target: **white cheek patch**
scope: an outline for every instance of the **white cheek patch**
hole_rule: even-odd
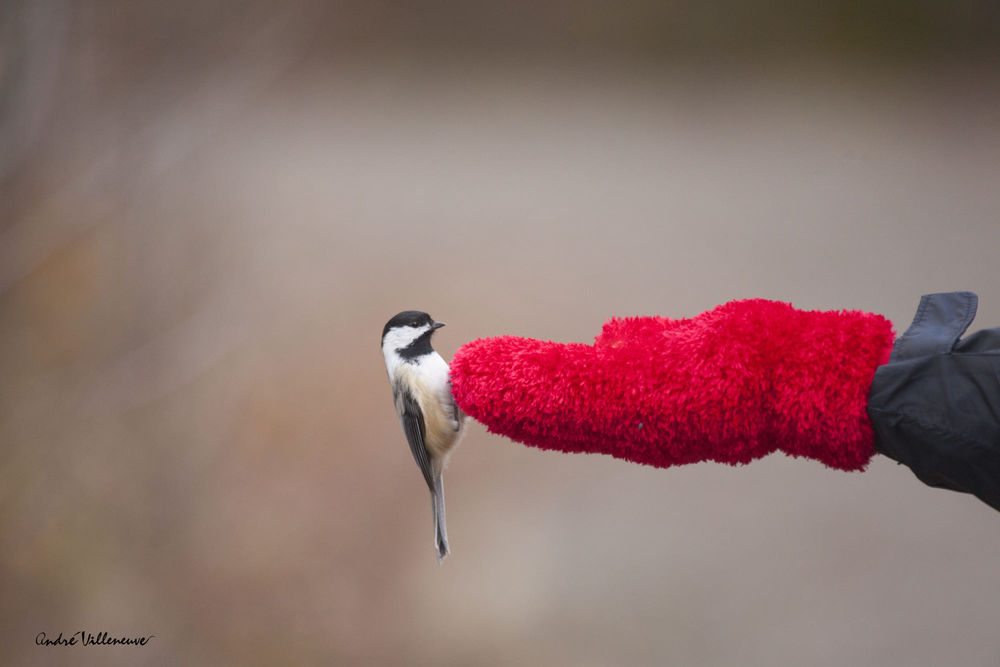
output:
[[[408,327],[401,327],[390,330],[386,335],[383,342],[383,351],[386,352],[394,351],[405,348],[430,330],[430,326],[426,325],[418,328]]]

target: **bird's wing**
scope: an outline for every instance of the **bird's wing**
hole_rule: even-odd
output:
[[[395,399],[397,411],[407,440],[414,458],[420,468],[425,480],[429,487],[433,488],[434,476],[429,456],[425,444],[426,428],[422,412],[416,400],[407,389],[401,387],[397,390]]]
[[[449,378],[448,385],[449,390],[448,397],[453,419],[456,425],[456,430],[460,429],[466,417],[465,413],[460,409],[454,399],[452,391],[452,384]]]

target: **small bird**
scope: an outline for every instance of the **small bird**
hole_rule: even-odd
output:
[[[434,332],[445,324],[432,319],[425,311],[404,311],[391,318],[383,328],[381,344],[396,409],[413,457],[419,466],[430,491],[435,525],[435,541],[439,563],[449,552],[446,528],[442,474],[450,454],[458,444],[463,434],[466,417],[456,405],[452,396],[448,365],[440,355],[432,349],[430,340]]]

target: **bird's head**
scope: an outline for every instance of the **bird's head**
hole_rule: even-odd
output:
[[[408,349],[414,349],[425,341],[429,347],[429,340],[434,331],[446,324],[435,321],[428,313],[420,311],[403,311],[394,316],[385,324],[382,334],[382,347],[384,351],[393,351],[401,353]]]

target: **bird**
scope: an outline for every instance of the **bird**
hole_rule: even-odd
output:
[[[385,324],[382,333],[381,345],[396,411],[412,454],[430,491],[435,529],[435,545],[439,564],[450,552],[446,528],[443,482],[443,472],[449,457],[464,435],[466,416],[457,406],[452,396],[449,366],[431,346],[431,338],[434,332],[446,324],[434,320],[427,312],[409,310],[398,313]]]

